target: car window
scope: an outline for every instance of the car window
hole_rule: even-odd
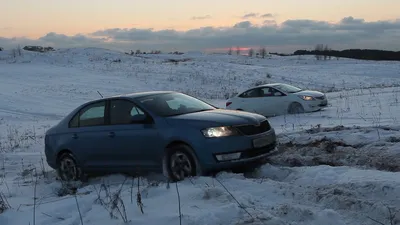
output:
[[[267,88],[262,88],[261,91],[261,95],[264,97],[270,97],[279,96],[283,96],[283,93],[275,89],[270,87],[265,87]]]
[[[161,94],[143,97],[139,99],[141,103],[146,109],[159,116],[165,117],[185,114],[203,111],[212,110],[216,108],[196,98],[180,93],[168,93],[166,94]]]
[[[145,115],[145,113],[139,108],[135,106],[133,107],[132,108],[132,109],[130,113],[131,116],[140,115]]]
[[[180,99],[167,100],[166,102],[170,108],[174,110],[178,110],[182,105],[184,105],[189,108],[197,107],[195,106],[197,105],[192,102],[188,101],[185,99],[180,98]]]
[[[265,97],[273,96],[274,92],[270,89],[272,88],[267,87],[266,88],[262,88],[261,90],[261,94],[264,98]]]
[[[259,88],[255,88],[257,89],[252,89],[247,91],[240,95],[240,97],[245,98],[252,98],[261,97],[260,90]]]
[[[131,124],[132,118],[132,117],[145,115],[145,113],[132,102],[127,100],[120,99],[118,100],[111,100],[110,109],[110,123],[111,125],[122,124]]]
[[[104,125],[105,123],[105,101],[101,101],[101,102],[94,103],[89,105],[85,107],[80,111],[79,122],[79,127],[92,126]]]
[[[297,87],[291,86],[293,85],[283,84],[278,84],[280,85],[275,85],[274,87],[284,92],[291,93],[296,93],[301,91],[303,90]]]

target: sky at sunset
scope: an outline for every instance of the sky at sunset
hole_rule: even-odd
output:
[[[236,46],[247,47],[265,46],[271,51],[288,52],[301,48],[311,48],[318,43],[327,44],[336,49],[351,48],[367,48],[400,50],[400,0],[274,0],[212,0],[146,0],[30,0],[0,0],[1,9],[0,18],[0,47],[9,48],[29,44],[59,47],[101,47],[120,50],[139,49],[147,50],[160,49],[165,51],[180,50],[198,50],[223,49]]]

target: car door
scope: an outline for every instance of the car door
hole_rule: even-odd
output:
[[[265,88],[261,88],[261,93],[262,97],[260,103],[263,107],[261,110],[265,115],[270,116],[281,115],[286,110],[285,105],[286,105],[285,101],[287,101],[284,94],[281,92],[271,87],[263,87]]]
[[[114,163],[112,157],[112,149],[109,140],[110,127],[106,123],[106,101],[100,101],[94,102],[84,107],[73,117],[71,122],[77,126],[71,126],[70,130],[71,140],[69,145],[82,165],[88,169],[102,169],[105,167],[112,167]]]
[[[161,161],[159,161],[161,154],[163,154],[163,148],[159,133],[151,117],[131,101],[126,99],[115,99],[110,101],[110,125],[113,131],[113,136],[112,140],[114,157],[117,159],[119,167],[129,169],[127,168],[139,169],[154,168],[160,165]]]
[[[263,107],[260,104],[262,100],[260,93],[261,88],[253,88],[255,89],[251,89],[239,95],[239,99],[238,97],[240,103],[238,107],[239,108],[245,111],[250,112],[256,113],[264,115]]]

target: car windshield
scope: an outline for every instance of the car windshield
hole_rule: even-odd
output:
[[[200,100],[190,96],[180,93],[168,93],[166,94],[161,94],[143,97],[139,99],[140,103],[149,110],[156,114],[156,115],[164,117],[173,116],[191,113],[203,111],[214,110],[216,108]]]
[[[280,85],[275,85],[274,87],[284,92],[289,93],[294,93],[302,91],[302,89],[289,85],[285,84],[278,84]]]

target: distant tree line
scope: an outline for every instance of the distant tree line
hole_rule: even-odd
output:
[[[41,52],[55,51],[56,50],[52,47],[34,46],[26,46],[22,48],[21,48],[19,44],[17,47],[11,50],[12,54],[16,56],[17,55],[21,56],[22,54],[22,49],[26,51]],[[4,48],[0,47],[0,51],[4,51]]]
[[[143,52],[139,49],[138,49],[135,51],[131,50],[129,53],[127,52],[124,53],[128,55],[132,55],[147,54],[160,54],[162,53],[161,50],[152,50],[149,52],[147,52],[143,51]]]
[[[348,49],[340,51],[331,49],[328,45],[321,44],[317,44],[313,50],[298,50],[291,54],[287,54],[275,52],[271,52],[267,53],[266,48],[264,47],[259,48],[257,52],[252,48],[248,49],[247,56],[252,57],[254,56],[264,58],[269,54],[271,55],[286,56],[314,55],[317,60],[329,60],[333,57],[339,60],[339,58],[347,58],[365,60],[371,60],[384,61],[382,60],[391,61],[400,61],[400,51],[375,50],[371,49]],[[236,46],[236,49],[229,48],[227,54],[230,55],[234,54],[239,55],[241,54],[241,48]]]
[[[278,52],[269,52],[270,55],[284,56],[290,56],[294,54],[277,53]]]
[[[23,49],[27,51],[42,52],[54,51],[54,48],[52,47],[35,46],[25,46]]]
[[[254,52],[256,51],[252,48],[248,49],[247,55],[250,57],[253,57],[255,53],[256,57],[258,57],[265,58],[267,54],[267,51],[265,47],[260,47],[258,50],[258,52]],[[236,55],[240,55],[241,53],[241,48],[238,46],[237,46],[235,51]],[[231,48],[229,48],[228,53],[228,55],[232,55],[233,53],[233,49]]]
[[[340,51],[331,49],[326,45],[318,44],[320,45],[316,45],[315,49],[310,51],[308,50],[298,50],[293,53],[293,55],[315,55],[317,60],[323,60],[331,59],[331,57],[336,57],[337,59],[342,58],[348,58],[364,60],[381,60],[396,61],[400,61],[400,51],[375,50],[369,49],[349,49]]]

